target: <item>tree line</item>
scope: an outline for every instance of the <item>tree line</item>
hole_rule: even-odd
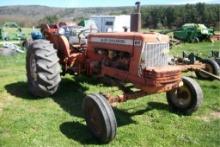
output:
[[[38,26],[43,23],[50,23],[48,24],[55,23],[61,21],[73,21],[77,22],[83,19],[88,18],[92,15],[118,15],[122,14],[129,15],[134,11],[134,7],[117,7],[111,8],[113,7],[99,8],[59,8],[36,6],[13,6],[15,7],[9,6],[11,7],[0,7],[0,25],[4,24],[7,21],[14,21],[23,27]],[[198,4],[174,5],[157,5],[153,6],[145,5],[147,6],[142,6],[141,10],[142,16],[142,28],[163,29],[174,29],[179,27],[185,23],[202,23],[210,27],[210,26],[214,27],[218,30],[220,30],[220,4],[214,4],[196,3]]]
[[[205,26],[213,27],[218,30],[220,30],[220,4],[214,5],[202,3],[198,3],[196,4],[177,5],[169,6],[143,6],[141,10],[142,18],[142,27],[144,28],[161,29],[174,29],[179,27],[185,23],[201,23],[207,25]],[[38,22],[40,23],[44,22],[45,23],[54,23],[59,21],[60,19],[58,16],[55,15],[51,16],[46,16]],[[129,8],[123,8],[122,10],[116,13],[111,11],[110,15],[130,14],[132,10]],[[80,17],[80,19],[85,19],[84,17]],[[72,20],[78,20],[76,18]]]
[[[202,3],[198,3],[193,5],[191,4],[182,5],[168,6],[158,6],[146,7],[142,7],[141,14],[142,12],[142,26],[145,27],[157,29],[167,28],[172,29],[179,27],[185,23],[202,23],[210,27],[210,26],[214,27],[219,30],[220,30],[220,4],[214,5]]]

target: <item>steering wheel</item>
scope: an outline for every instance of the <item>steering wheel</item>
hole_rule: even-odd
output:
[[[93,32],[97,32],[99,31],[95,28],[88,28],[90,29],[86,28],[88,29],[84,29],[79,32],[78,35],[79,43],[83,35],[86,39],[88,35],[88,34]]]

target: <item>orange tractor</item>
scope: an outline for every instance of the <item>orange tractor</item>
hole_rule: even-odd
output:
[[[57,90],[61,79],[60,74],[63,73],[78,74],[85,73],[88,75],[93,75],[117,79],[123,82],[131,82],[140,90],[135,92],[129,91],[130,92],[125,91],[123,95],[117,96],[112,96],[100,94],[92,94],[85,97],[83,105],[83,109],[88,127],[94,135],[102,141],[107,142],[113,139],[116,133],[116,122],[114,114],[110,104],[127,101],[126,100],[160,92],[166,92],[169,105],[174,109],[186,113],[191,113],[197,109],[201,103],[203,96],[202,90],[196,81],[187,77],[181,77],[181,71],[190,68],[204,68],[204,64],[200,64],[185,66],[168,65],[168,58],[167,53],[169,49],[169,39],[167,36],[158,34],[126,33],[96,33],[89,35],[87,44],[70,44],[66,36],[58,34],[59,27],[55,26],[48,26],[42,30],[47,40],[37,40],[33,42],[27,53],[27,65],[26,63],[29,91],[36,96],[45,97],[54,94]]]
[[[117,80],[120,86],[124,83],[128,82],[133,84],[139,90],[133,91],[125,87],[122,95],[114,96],[107,94],[90,94],[85,97],[83,103],[83,110],[88,128],[95,137],[101,141],[106,143],[112,140],[116,134],[117,125],[115,116],[112,108],[112,104],[156,93],[166,92],[167,100],[169,105],[172,109],[186,114],[190,114],[196,110],[201,104],[203,97],[203,93],[198,83],[192,79],[181,75],[182,71],[189,70],[205,69],[206,65],[200,62],[192,65],[168,65],[169,40],[168,36],[155,33],[150,33],[146,34],[135,32],[111,33],[92,33],[86,37],[82,37],[82,34],[88,33],[88,30],[82,31],[73,39],[71,35],[71,27],[63,23],[55,25],[46,25],[42,26],[42,33],[46,39],[35,40],[30,46],[27,52],[26,65],[28,84],[29,90],[34,96],[45,97],[54,94],[58,89],[62,74],[68,73],[73,74],[79,74],[83,73],[89,75],[94,75],[100,77],[106,77]]]

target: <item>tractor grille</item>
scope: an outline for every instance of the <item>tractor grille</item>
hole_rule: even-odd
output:
[[[168,65],[168,57],[167,53],[169,52],[169,43],[145,43],[142,50],[141,61],[141,65],[142,69],[145,68],[154,67],[158,67]]]

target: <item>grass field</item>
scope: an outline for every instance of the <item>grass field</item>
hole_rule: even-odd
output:
[[[35,147],[44,146],[58,147],[63,146],[82,146],[86,145],[95,146],[100,144],[89,134],[81,110],[81,104],[84,96],[89,93],[104,92],[117,89],[117,87],[108,87],[100,83],[93,78],[89,78],[84,76],[73,77],[69,75],[64,76],[59,89],[55,95],[47,98],[37,99],[33,98],[28,92],[27,87],[25,71],[25,55],[19,55],[11,57],[0,57],[0,146],[37,146]],[[204,95],[204,100],[202,106],[191,116],[183,116],[170,112],[166,101],[165,94],[158,94],[144,97],[137,100],[132,100],[119,105],[114,109],[116,116],[118,125],[117,136],[108,146],[170,146],[174,146],[178,147],[183,146],[205,146],[209,147],[220,146],[220,81],[205,81],[197,80],[203,89]],[[220,42],[216,43],[182,44],[170,50],[174,55],[183,51],[196,51],[205,57],[211,49],[216,50],[220,50]],[[188,73],[187,75],[194,77],[194,73]]]
[[[32,28],[23,28],[25,27],[21,28],[23,33],[26,35],[24,36],[29,36],[32,31]],[[18,28],[5,28],[4,31],[9,32],[7,33],[11,34],[15,32],[17,32]]]

